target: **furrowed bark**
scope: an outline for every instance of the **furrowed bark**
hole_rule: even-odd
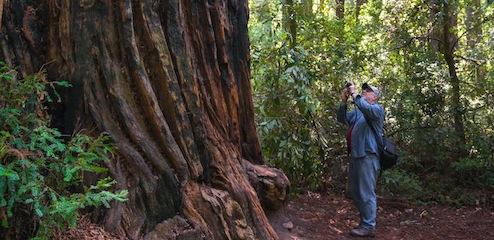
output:
[[[279,239],[269,223],[262,207],[279,208],[283,206],[289,183],[282,173],[266,167],[251,164],[263,164],[260,142],[255,127],[249,64],[249,44],[247,28],[248,8],[246,0],[211,0],[207,1],[177,0],[61,1],[21,1],[5,1],[3,30],[6,34],[1,40],[4,61],[21,67],[23,76],[33,73],[46,63],[49,79],[66,79],[74,86],[67,90],[65,101],[67,110],[63,116],[65,133],[71,134],[84,128],[97,127],[97,131],[109,134],[117,146],[118,156],[107,164],[111,176],[118,181],[117,188],[129,190],[129,201],[122,203],[112,203],[112,208],[103,211],[100,220],[109,231],[131,239],[171,239],[176,238],[205,239]],[[23,34],[18,34],[16,23],[24,26]],[[15,20],[19,9],[24,23]],[[169,229],[181,229],[172,234]],[[259,197],[258,192],[270,197]],[[77,128],[76,121],[83,125]]]

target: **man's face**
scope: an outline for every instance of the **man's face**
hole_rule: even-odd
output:
[[[362,98],[367,101],[367,102],[371,104],[377,101],[377,95],[370,89],[366,88],[362,90]]]

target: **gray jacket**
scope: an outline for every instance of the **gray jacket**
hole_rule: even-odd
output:
[[[383,125],[385,114],[383,107],[376,103],[370,104],[359,96],[358,94],[354,101],[356,106],[355,110],[347,112],[347,105],[340,104],[337,110],[337,120],[342,123],[351,126],[355,123],[351,137],[351,156],[354,158],[360,158],[365,156],[369,153],[373,153],[378,154],[378,143],[371,129],[367,123],[364,114],[372,125],[381,139],[378,141],[382,142]]]

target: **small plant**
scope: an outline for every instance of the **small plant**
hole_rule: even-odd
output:
[[[405,171],[403,171],[400,169],[391,169],[388,171],[384,172],[381,178],[381,191],[387,194],[395,195],[400,196],[406,198],[419,199],[425,195],[427,195],[427,191],[421,186],[421,183],[417,176]]]
[[[90,206],[98,206],[103,205],[108,207],[111,200],[125,201],[126,190],[112,192],[107,190],[115,183],[109,178],[100,179],[96,185],[84,187],[83,181],[83,173],[101,173],[107,170],[100,165],[103,161],[109,161],[109,157],[114,153],[114,148],[110,141],[110,136],[104,135],[95,138],[79,134],[67,142],[63,140],[59,131],[49,128],[43,109],[42,102],[52,100],[46,90],[46,86],[51,86],[55,91],[55,86],[70,86],[65,82],[47,83],[42,73],[18,79],[15,71],[9,69],[4,63],[0,63],[0,93],[2,97],[0,101],[0,170],[0,219],[4,229],[16,227],[9,223],[15,219],[26,215],[33,216],[38,220],[31,234],[38,239],[48,239],[52,234],[54,229],[63,230],[66,226],[75,227],[78,210]],[[79,191],[72,191],[76,187]],[[60,97],[56,94],[58,102]]]

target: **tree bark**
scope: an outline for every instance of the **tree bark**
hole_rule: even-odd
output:
[[[2,26],[1,24],[2,22],[3,10],[4,0],[0,0],[0,30]]]
[[[283,25],[285,30],[289,35],[289,45],[291,49],[295,48],[297,45],[297,27],[298,29],[296,18],[296,3],[293,2],[293,0],[284,0],[283,3]]]
[[[335,6],[335,11],[337,19],[341,21],[344,21],[345,13],[345,0],[335,0],[336,8]]]
[[[259,139],[255,127],[249,64],[249,42],[247,29],[248,11],[247,0],[215,0],[203,1],[181,0],[121,0],[39,1],[6,1],[2,27],[2,60],[11,66],[18,66],[23,76],[31,74],[45,66],[50,80],[66,79],[74,86],[67,90],[63,129],[68,134],[81,130],[76,123],[85,128],[96,126],[98,130],[109,133],[117,146],[119,157],[107,164],[111,174],[118,182],[118,188],[129,190],[129,201],[115,204],[103,214],[102,221],[107,230],[134,239],[144,236],[148,239],[172,238],[205,239],[278,239],[277,234],[270,225],[262,208],[256,190],[250,182],[245,165],[250,162],[267,172],[273,172],[273,181],[279,181],[276,208],[283,205],[289,184],[282,173],[264,166]],[[169,228],[181,229],[176,236],[165,235]]]
[[[456,148],[458,149],[458,153],[463,156],[467,153],[463,149],[466,143],[466,139],[463,118],[463,108],[461,102],[460,80],[457,74],[456,69],[457,69],[454,57],[457,46],[458,38],[453,29],[457,24],[457,17],[454,10],[454,4],[449,2],[443,2],[443,9],[444,19],[442,23],[442,52],[447,65],[450,77],[452,104],[452,113],[454,121],[454,128],[458,139]]]

